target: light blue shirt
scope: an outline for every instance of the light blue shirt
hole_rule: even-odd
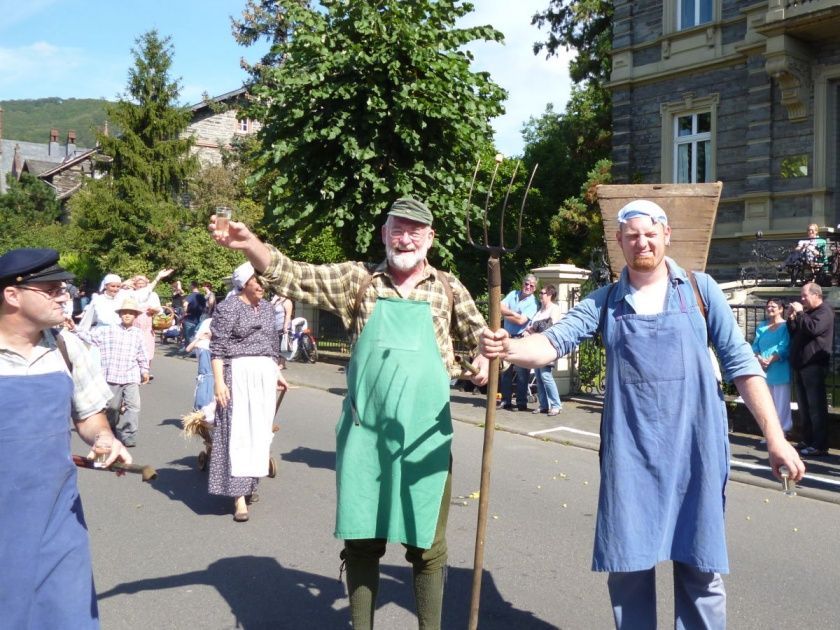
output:
[[[750,347],[746,341],[720,288],[708,274],[695,271],[695,277],[707,310],[705,322],[698,312],[691,320],[693,329],[702,344],[707,345],[707,328],[720,361],[725,380],[730,381],[738,376],[757,375],[765,376]],[[569,353],[582,341],[595,336],[609,289],[607,285],[591,293],[574,308],[567,313],[566,317],[544,333],[557,352],[558,358]],[[666,310],[680,310],[680,297],[674,287],[682,285],[680,290],[689,307],[696,301],[687,273],[671,259],[666,257],[669,268],[669,285],[666,297]],[[614,310],[621,300],[625,301],[628,312],[634,312],[631,288],[627,271],[625,267],[612,293],[605,315],[606,325],[612,320]]]
[[[512,336],[521,335],[537,312],[539,308],[535,295],[531,295],[520,299],[521,291],[515,290],[509,293],[501,302],[515,313],[523,315],[527,317],[528,321],[521,325],[510,322],[507,318],[503,318],[503,325],[505,330]]]

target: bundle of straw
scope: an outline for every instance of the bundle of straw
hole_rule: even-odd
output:
[[[211,432],[212,426],[205,421],[205,417],[203,411],[197,410],[182,416],[181,421],[184,438],[190,438],[197,435],[201,437],[205,442],[209,443],[212,439]]]

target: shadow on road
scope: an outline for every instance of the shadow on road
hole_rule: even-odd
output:
[[[291,451],[281,455],[281,460],[296,463],[303,463],[312,468],[321,468],[335,471],[336,465],[336,456],[334,451],[326,451],[304,447],[296,447]]]
[[[284,567],[273,558],[248,556],[221,559],[212,563],[204,570],[125,583],[98,595],[99,601],[118,595],[128,595],[144,591],[155,591],[201,584],[215,588],[228,604],[236,620],[235,627],[250,630],[273,628],[346,628],[350,626],[347,610],[333,610],[336,602],[345,598],[344,584],[338,580]]]
[[[229,514],[231,510],[231,498],[216,496],[208,494],[207,487],[207,472],[197,470],[197,456],[200,448],[196,448],[197,453],[168,463],[181,468],[157,468],[158,477],[150,483],[154,489],[164,494],[171,500],[181,502],[195,513],[199,515],[222,515]]]
[[[199,585],[206,585],[216,589],[228,604],[236,620],[236,627],[245,630],[268,628],[316,628],[333,629],[350,627],[345,588],[341,581],[283,566],[271,557],[239,556],[215,561],[204,570],[124,583],[98,595],[99,600],[146,591],[155,591]],[[512,628],[527,628],[531,630],[554,630],[555,626],[537,618],[530,612],[517,609],[504,599],[497,589],[491,575],[486,571],[483,576],[480,624],[482,630],[508,630]],[[469,569],[450,569],[447,578],[442,628],[465,628],[468,622],[472,575]],[[390,603],[414,613],[411,569],[407,566],[382,565],[378,609]]]

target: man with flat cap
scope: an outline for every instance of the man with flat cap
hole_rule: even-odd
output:
[[[0,626],[18,629],[68,628],[86,629],[99,627],[87,532],[76,482],[76,470],[70,455],[70,422],[71,416],[80,437],[91,446],[98,433],[112,434],[103,410],[111,395],[97,366],[91,364],[84,346],[75,337],[58,332],[64,318],[63,304],[70,298],[65,283],[73,276],[58,265],[58,253],[50,249],[17,249],[0,256],[0,398],[3,408],[0,418],[0,534]],[[105,467],[119,458],[128,463],[132,459],[120,443],[115,440]]]
[[[379,578],[379,561],[389,540],[406,546],[406,559],[413,564],[413,579],[420,629],[440,628],[447,551],[445,533],[451,489],[451,445],[452,429],[449,405],[449,376],[459,373],[450,332],[474,350],[485,324],[466,288],[450,274],[433,268],[425,259],[434,239],[432,212],[417,199],[401,198],[392,204],[380,232],[387,258],[378,265],[356,262],[316,265],[292,261],[275,248],[259,241],[243,223],[231,222],[227,236],[213,232],[218,243],[244,252],[263,283],[292,300],[313,304],[339,315],[354,340],[347,376],[348,391],[337,429],[337,513],[335,534],[345,545],[341,555],[345,562],[353,627],[359,629],[372,628]],[[486,383],[488,361],[479,357],[473,364],[480,372],[473,378],[477,385]]]
[[[572,351],[581,341],[599,332],[607,350],[607,385],[601,424],[601,479],[592,569],[609,573],[607,582],[617,628],[657,628],[655,565],[662,561],[673,560],[675,613],[677,628],[726,628],[725,591],[720,574],[729,572],[724,527],[724,506],[729,457],[727,417],[723,397],[707,345],[714,344],[728,380],[733,381],[765,435],[773,473],[780,478],[780,466],[787,466],[794,481],[803,477],[804,467],[794,448],[785,440],[762,370],[742,334],[719,287],[708,274],[686,272],[665,254],[672,233],[664,209],[649,200],[634,200],[619,211],[616,238],[627,263],[617,283],[591,293],[562,320],[543,333],[512,340],[504,330],[482,333],[482,349],[486,357],[500,357],[523,367],[543,366]]]

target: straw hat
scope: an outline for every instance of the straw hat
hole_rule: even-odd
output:
[[[139,307],[136,301],[131,297],[127,297],[122,303],[120,307],[116,309],[116,312],[129,311],[134,312],[138,314],[142,314],[143,310]]]

